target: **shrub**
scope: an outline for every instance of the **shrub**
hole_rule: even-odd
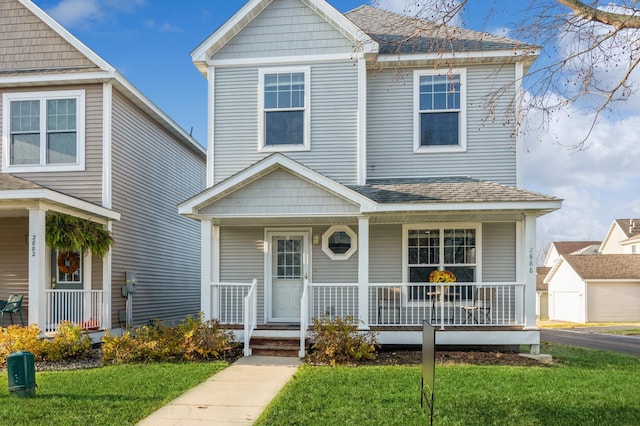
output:
[[[47,361],[57,361],[65,359],[71,359],[86,358],[90,353],[92,346],[92,341],[89,335],[83,332],[83,330],[80,326],[64,320],[59,326],[54,337],[51,341],[45,341],[44,359]]]
[[[233,334],[221,328],[217,321],[203,321],[202,313],[196,317],[189,316],[178,325],[174,327],[169,327],[163,322],[155,321],[150,325],[140,327],[126,332],[121,336],[113,336],[107,332],[102,340],[102,361],[106,364],[114,364],[136,362],[169,361],[205,359],[218,359],[224,357],[236,347]]]
[[[46,342],[39,338],[41,331],[36,325],[31,325],[27,327],[23,327],[18,325],[12,325],[5,328],[0,328],[0,366],[5,366],[7,356],[18,351],[27,351],[31,352],[36,360],[42,360],[45,350]]]
[[[370,331],[359,332],[353,316],[331,318],[314,318],[310,330],[313,344],[309,359],[316,362],[326,363],[333,365],[340,363],[351,363],[366,359],[372,360],[376,358],[376,348],[380,346],[377,341],[377,333]]]

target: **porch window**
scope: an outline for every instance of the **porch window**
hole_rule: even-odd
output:
[[[3,133],[9,136],[3,140],[3,149],[8,155],[3,156],[3,170],[13,172],[54,171],[84,170],[84,91],[54,91],[56,92],[8,93],[3,94],[3,105],[8,105],[3,114]]]
[[[407,282],[412,283],[429,283],[429,274],[436,269],[452,271],[455,275],[457,283],[463,282],[476,282],[477,258],[477,227],[462,227],[458,228],[448,227],[417,226],[405,229],[405,245]],[[437,289],[425,285],[415,286],[408,285],[408,301],[421,301],[427,299],[427,293],[433,292]],[[469,298],[469,294],[460,294],[461,298]],[[466,290],[463,285],[462,292],[471,291],[471,286]]]
[[[357,249],[357,236],[353,230],[348,226],[336,225],[337,226],[332,226],[322,235],[322,250],[327,256],[333,260],[347,260],[354,254]]]
[[[260,140],[259,151],[282,151],[307,150],[309,146],[308,136],[309,122],[309,98],[308,94],[309,82],[309,74],[308,69],[260,70],[260,99],[259,112]]]
[[[466,77],[464,69],[435,72],[429,71],[415,71],[414,78],[414,102],[415,106],[414,127],[414,152],[429,152],[464,151],[466,147]]]

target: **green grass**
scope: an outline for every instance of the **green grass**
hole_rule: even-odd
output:
[[[640,418],[640,393],[637,386],[640,381],[640,359],[635,357],[558,345],[543,346],[543,353],[551,353],[556,360],[555,366],[525,367],[454,365],[436,365],[434,425],[637,425]],[[268,407],[256,424],[266,425],[429,425],[428,408],[420,408],[420,367],[393,366],[385,367],[321,367],[303,366],[293,379]]]
[[[20,398],[14,395],[9,395],[7,372],[0,373],[0,383],[5,384],[0,390],[0,425],[131,425],[147,416],[185,391],[226,367],[226,362],[212,363],[195,363],[128,365],[109,366],[95,369],[43,372],[36,372],[36,396],[32,398]]]
[[[628,329],[606,330],[599,330],[598,333],[611,334],[621,335],[632,336],[636,336],[640,335],[640,328],[633,328],[632,329]]]

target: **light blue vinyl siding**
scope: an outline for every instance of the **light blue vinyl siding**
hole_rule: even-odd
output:
[[[225,60],[242,58],[281,57],[304,55],[319,55],[354,52],[354,44],[335,28],[307,7],[303,2],[296,0],[276,0],[227,44],[214,54],[212,60]]]
[[[487,223],[483,224],[482,233],[482,255],[483,281],[488,282],[513,282],[516,278],[516,226],[514,222],[508,223]]]
[[[358,85],[357,68],[351,60],[339,63],[318,63],[310,66],[311,128],[310,151],[296,152],[284,152],[287,156],[333,179],[346,184],[353,184],[357,181],[358,101]],[[214,173],[216,184],[266,157],[269,153],[258,152],[258,67],[233,68],[215,68],[215,94],[214,107],[215,115],[213,148],[214,152]]]
[[[319,243],[312,245],[312,282],[321,283],[353,284],[358,282],[358,254],[357,250],[348,260],[333,260],[326,255],[322,249],[322,237],[329,227],[324,226],[320,227],[314,227],[312,234],[319,236]],[[348,225],[357,235],[358,231],[358,227],[354,225]]]
[[[120,288],[124,285],[125,271],[137,273],[138,284],[133,301],[133,318],[135,324],[143,324],[154,318],[172,321],[198,312],[200,307],[200,226],[198,222],[179,215],[176,206],[188,197],[202,191],[205,186],[205,159],[161,128],[145,114],[114,90],[113,100],[112,157],[113,168],[112,191],[113,210],[121,214],[121,221],[113,221],[113,234],[115,242],[112,260],[112,277],[114,325],[117,325],[117,309],[124,309],[124,299],[120,294]]]
[[[393,69],[381,71],[377,70],[370,71],[368,77],[367,160],[368,178],[428,177],[460,175],[512,185],[516,185],[516,153],[513,120],[506,124],[508,108],[512,107],[514,92],[509,91],[501,96],[495,108],[490,110],[487,106],[488,96],[494,91],[513,82],[516,68],[512,65],[496,66],[485,65],[467,67],[467,151],[450,153],[413,153],[413,117],[413,69],[400,72]]]
[[[398,224],[392,225],[371,225],[370,230],[370,254],[369,267],[370,281],[373,283],[402,283],[402,226]]]

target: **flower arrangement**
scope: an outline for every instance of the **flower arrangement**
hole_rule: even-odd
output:
[[[455,274],[450,271],[444,270],[433,270],[429,275],[429,282],[456,282]]]

